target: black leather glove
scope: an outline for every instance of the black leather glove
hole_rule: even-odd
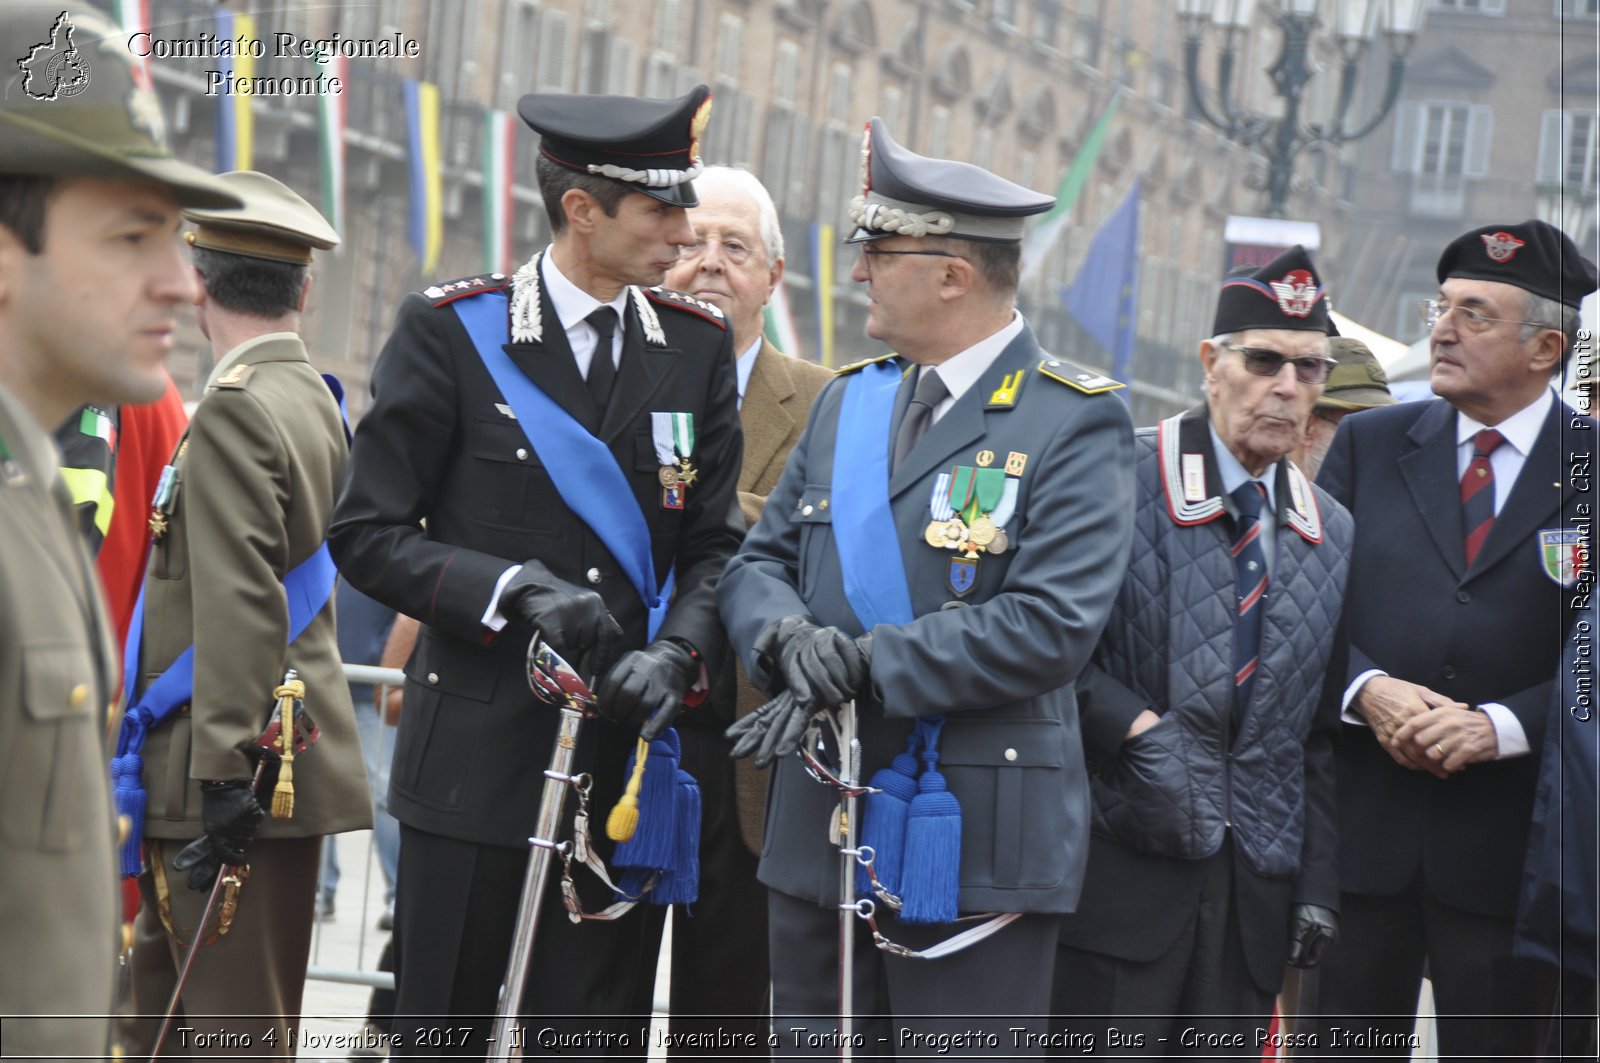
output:
[[[565,659],[573,664],[586,683],[605,672],[615,659],[623,633],[598,593],[581,588],[555,577],[543,563],[529,559],[501,592],[500,607],[504,614],[520,618],[537,629],[545,640]]]
[[[1327,950],[1338,939],[1338,915],[1330,908],[1313,904],[1294,904],[1291,909],[1289,966],[1304,969],[1316,967],[1322,960]]]
[[[755,644],[756,651],[776,663],[776,671],[783,684],[800,706],[812,712],[837,706],[856,697],[865,690],[870,678],[871,633],[852,639],[836,628],[820,627],[807,617],[796,615],[775,621],[762,632]]]
[[[203,834],[183,848],[172,862],[175,869],[188,872],[187,885],[191,890],[204,891],[210,888],[223,864],[238,865],[244,863],[246,850],[265,814],[257,801],[250,780],[232,780],[228,781],[205,781],[201,782]]]
[[[725,735],[734,743],[729,753],[732,760],[754,755],[755,768],[764,768],[776,759],[793,754],[798,748],[810,719],[823,708],[812,709],[800,703],[791,691],[786,690],[775,698],[738,720],[726,730]]]
[[[699,665],[689,651],[674,641],[663,639],[626,654],[602,677],[596,691],[596,712],[622,725],[640,728],[640,737],[648,742],[669,726],[685,707],[685,696],[699,675]]]

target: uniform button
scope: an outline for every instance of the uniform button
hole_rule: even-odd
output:
[[[1009,762],[1013,762],[1017,759],[1018,755],[1017,751],[1013,748],[1007,748],[1004,752],[1003,757]]]
[[[1445,679],[1454,679],[1456,676],[1456,669],[1450,665],[1445,665],[1442,670],[1442,674]]]
[[[69,703],[72,708],[78,708],[82,706],[87,699],[89,692],[87,685],[80,682],[72,688],[69,694]]]
[[[1464,604],[1469,603],[1472,599],[1471,593],[1463,589],[1457,592],[1456,597],[1457,601]]]
[[[822,499],[818,504],[818,508],[824,510],[828,508],[829,502],[827,499]]]
[[[431,672],[427,674],[427,680],[429,684],[436,684],[440,681],[437,673]]]
[[[592,567],[586,571],[586,578],[589,583],[594,584],[600,584],[602,577],[600,570],[596,567]]]
[[[814,506],[808,505],[802,509],[802,514],[805,516],[811,516],[814,512]]]
[[[516,452],[516,457],[520,460],[526,460],[528,452],[525,448],[518,448]]]

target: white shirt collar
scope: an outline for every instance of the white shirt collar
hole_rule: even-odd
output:
[[[1013,311],[1012,319],[1006,326],[937,366],[923,368],[935,368],[950,394],[935,410],[934,420],[938,419],[978,381],[1002,352],[1022,331],[1024,322],[1020,313]]]
[[[1252,477],[1222,441],[1213,424],[1208,421],[1208,427],[1224,493],[1230,494]],[[1275,496],[1276,462],[1268,465],[1256,479],[1262,483],[1266,491],[1269,512],[1276,512]]]
[[[758,335],[750,345],[736,360],[736,370],[738,397],[741,405],[746,392],[756,359],[763,342],[763,337]]]
[[[546,290],[563,329],[570,332],[576,326],[586,324],[586,318],[595,310],[603,305],[611,306],[617,313],[619,323],[625,320],[624,315],[627,306],[628,288],[624,287],[617,297],[607,303],[603,303],[577,286],[562,274],[553,259],[553,245],[548,247],[540,262]]]
[[[1539,397],[1526,407],[1494,426],[1515,450],[1526,459],[1535,443],[1555,397],[1554,391],[1550,388],[1543,388]],[[1457,410],[1457,442],[1458,446],[1471,440],[1476,433],[1487,427]]]

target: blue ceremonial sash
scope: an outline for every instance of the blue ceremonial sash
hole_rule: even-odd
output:
[[[139,874],[146,795],[142,785],[142,751],[149,733],[182,705],[192,701],[194,680],[194,648],[191,643],[126,711],[122,720],[115,756],[110,760],[113,794],[119,814],[128,816],[130,827],[121,852],[122,875]],[[316,552],[284,576],[283,584],[289,611],[288,645],[296,641],[331,598],[338,573],[325,542]],[[125,651],[124,686],[131,702],[138,687],[140,648],[144,618],[145,592],[143,585],[132,617]]]
[[[870,365],[853,374],[846,383],[835,441],[833,460],[833,527],[846,598],[864,630],[869,631],[878,624],[903,625],[914,619],[901,548],[889,499],[889,435],[897,390],[901,382],[901,372],[891,360]]]
[[[610,450],[518,369],[503,349],[507,333],[505,292],[492,290],[452,304],[491,377],[515,415],[518,426],[541,461],[563,501],[610,550],[648,610],[647,641],[653,641],[666,615],[673,588],[673,572],[658,589],[651,549],[650,531],[631,486]]]
[[[145,609],[146,581],[142,581],[125,646],[123,681],[125,698],[130,702],[121,722],[116,751],[110,763],[113,797],[118,814],[128,817],[128,833],[120,852],[121,872],[125,877],[139,874],[141,862],[142,832],[147,796],[142,785],[142,752],[150,731],[168,718],[177,708],[193,700],[194,648],[192,644],[134,701],[139,684],[139,665]],[[288,610],[287,645],[292,645],[331,599],[338,573],[325,542],[312,555],[285,575],[283,584]],[[350,433],[342,384],[331,374],[320,374],[338,404],[348,444]]]

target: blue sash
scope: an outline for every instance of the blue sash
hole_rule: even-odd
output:
[[[141,868],[142,830],[148,798],[142,785],[142,751],[150,731],[167,719],[177,708],[193,700],[194,648],[192,644],[134,701],[139,683],[139,666],[145,606],[145,585],[142,581],[126,642],[123,673],[124,695],[130,703],[121,722],[116,752],[110,762],[113,796],[118,814],[128,817],[129,829],[120,854],[122,875],[137,875]],[[325,542],[312,555],[285,575],[283,583],[288,609],[288,645],[292,645],[331,599],[338,573]],[[350,435],[342,384],[331,374],[320,374],[339,406],[348,444]]]
[[[506,293],[492,290],[452,304],[484,364],[564,502],[602,542],[616,559],[648,610],[647,641],[653,641],[667,613],[674,582],[671,571],[659,589],[656,582],[649,529],[630,484],[607,445],[598,440],[515,366],[503,348],[506,337]]]
[[[914,619],[902,554],[888,493],[890,426],[901,374],[892,360],[869,365],[851,376],[845,387],[833,454],[833,527],[846,598],[865,631],[879,624],[904,625]]]

